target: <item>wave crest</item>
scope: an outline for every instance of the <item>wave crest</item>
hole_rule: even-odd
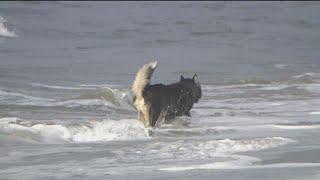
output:
[[[1,138],[11,137],[9,138],[18,139],[26,142],[37,143],[77,143],[100,142],[128,140],[149,139],[148,131],[140,121],[133,119],[109,120],[96,121],[92,121],[71,125],[53,124],[37,123],[35,124],[29,121],[22,121],[17,118],[2,118],[0,121],[0,134],[5,135]]]

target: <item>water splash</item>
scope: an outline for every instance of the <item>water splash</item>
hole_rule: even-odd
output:
[[[17,37],[16,33],[13,31],[9,31],[6,27],[4,23],[7,22],[5,18],[4,20],[4,18],[0,16],[0,36],[7,37]]]

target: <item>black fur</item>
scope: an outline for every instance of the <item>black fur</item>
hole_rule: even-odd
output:
[[[201,87],[198,81],[197,75],[194,75],[193,78],[184,78],[182,75],[179,82],[173,84],[167,85],[160,84],[148,85],[145,88],[143,92],[143,96],[146,104],[150,105],[151,122],[151,126],[153,127],[162,122],[167,123],[171,121],[178,116],[190,116],[190,111],[194,103],[198,102],[201,97]]]

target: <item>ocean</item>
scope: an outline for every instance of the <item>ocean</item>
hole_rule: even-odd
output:
[[[254,180],[267,179],[314,180],[320,178],[320,38],[320,2],[314,2],[174,2],[54,2],[36,1],[30,2],[17,1],[13,2],[0,2],[0,179],[22,179],[26,180],[43,179],[221,179]],[[168,84],[179,81],[181,75],[188,77],[198,74],[202,89],[202,97],[191,111],[191,118],[179,116],[174,123],[151,129],[145,128],[137,118],[137,113],[132,103],[131,87],[137,71],[141,65],[157,59],[158,65],[151,82]]]

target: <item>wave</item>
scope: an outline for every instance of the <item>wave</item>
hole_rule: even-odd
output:
[[[122,108],[132,109],[133,105],[132,106],[133,97],[131,93],[128,89],[115,89],[108,87],[102,89],[98,89],[94,91],[89,92],[75,98],[76,100],[87,99],[98,99],[103,100],[107,102],[111,102],[114,105],[118,107],[124,107]]]
[[[188,153],[184,152],[184,157],[196,157],[200,158],[204,156],[213,157],[216,159],[219,157],[222,158],[222,162],[217,162],[206,164],[202,164],[187,166],[179,166],[165,167],[158,169],[164,171],[181,171],[197,169],[232,169],[248,167],[252,167],[253,164],[260,161],[260,159],[253,157],[242,155],[236,155],[233,153],[264,150],[270,148],[274,148],[296,142],[295,140],[290,139],[282,137],[267,137],[265,138],[261,138],[238,140],[233,140],[229,139],[217,140],[202,142],[197,145],[189,146],[188,147]],[[187,149],[186,147],[178,147],[175,153],[179,153],[179,151]]]
[[[169,167],[159,168],[159,170],[164,171],[182,171],[200,169],[238,169],[242,167],[250,166],[251,165],[255,162],[259,161],[259,159],[247,156],[231,156],[235,159],[229,161],[219,162],[204,164],[195,165],[187,166],[177,166]]]
[[[320,163],[279,163],[263,165],[251,165],[254,161],[251,164],[247,162],[240,163],[237,161],[228,161],[226,162],[221,162],[205,164],[188,166],[179,166],[173,167],[161,168],[158,170],[167,171],[182,171],[200,169],[252,169],[281,168],[291,168],[304,167],[302,168],[311,167],[320,167]]]
[[[36,123],[29,121],[23,121],[17,118],[2,118],[0,121],[0,130],[1,138],[7,138],[14,139],[31,143],[47,143],[51,144],[60,143],[77,143],[100,142],[114,141],[129,140],[137,140],[146,139],[150,138],[148,134],[148,129],[144,128],[144,125],[140,121],[133,119],[110,120],[94,121],[90,121],[71,125],[55,124]]]
[[[271,126],[279,129],[295,130],[313,129],[317,129],[320,128],[320,124],[308,125],[303,125],[291,124],[285,125],[279,124],[275,124],[277,125],[273,125]]]
[[[55,101],[54,100],[54,99],[38,97],[30,96],[22,93],[3,90],[0,89],[0,104],[7,105],[13,105],[11,104],[18,105],[32,105],[45,106]]]
[[[118,89],[123,86],[119,85],[113,84],[82,84],[75,86],[66,86],[52,85],[37,83],[31,83],[32,86],[45,88],[49,89],[53,89],[70,90],[95,90],[97,89],[116,88]]]
[[[320,115],[320,112],[316,111],[315,112],[311,112],[308,114],[313,115]]]
[[[319,83],[320,81],[320,73],[308,72],[309,73],[305,73],[298,75],[293,76],[290,82],[305,83]]]
[[[32,83],[31,85],[33,86],[45,88],[50,89],[54,89],[69,90],[92,90],[97,88],[91,87],[76,87],[66,86],[50,85],[43,84],[37,83]]]
[[[214,85],[210,84],[203,84],[202,86],[203,90],[211,91],[212,90],[218,90],[229,89],[246,88],[244,89],[253,88],[259,88],[263,90],[280,90],[294,86],[298,86],[303,88],[304,86],[308,85],[312,86],[309,88],[314,88],[319,89],[320,77],[320,73],[308,72],[309,73],[305,73],[293,76],[288,79],[276,80],[270,80],[258,78],[254,77],[240,80],[236,80],[220,83]]]
[[[118,88],[122,87],[121,85],[117,84],[82,84],[78,86],[82,87],[97,88]]]
[[[220,85],[233,86],[244,86],[248,85],[250,86],[257,85],[270,84],[273,82],[270,80],[254,77],[249,77],[251,78],[237,80],[233,80],[226,82]]]
[[[7,37],[17,37],[16,33],[14,31],[10,31],[5,27],[4,23],[7,22],[4,18],[0,16],[0,36]]]
[[[163,137],[174,137],[174,138],[178,137],[203,136],[207,136],[225,134],[232,133],[236,131],[237,130],[231,127],[222,126],[208,127],[190,127],[189,124],[191,123],[191,119],[188,125],[179,125],[181,124],[175,125],[177,124],[162,125],[161,128],[157,129],[153,129],[151,132],[154,137],[160,136]],[[182,124],[185,122],[179,122],[180,120],[175,118],[175,122],[172,123],[177,123],[176,120],[177,122]]]
[[[96,89],[79,96],[71,99],[61,100],[40,97],[30,96],[22,93],[3,90],[0,90],[0,104],[5,105],[33,106],[40,107],[56,107],[75,108],[79,107],[90,108],[104,107],[116,109],[121,109],[126,110],[133,111],[132,99],[133,99],[132,95],[129,90],[123,89],[118,89],[106,88],[104,89]]]
[[[200,148],[206,150],[214,149],[215,152],[224,154],[229,153],[243,152],[265,150],[263,149],[273,148],[291,143],[296,142],[296,141],[291,139],[280,137],[268,137],[264,138],[260,138],[245,140],[235,140],[227,139],[210,141],[208,142],[198,144]]]

